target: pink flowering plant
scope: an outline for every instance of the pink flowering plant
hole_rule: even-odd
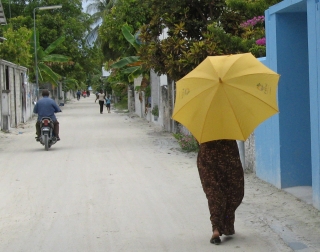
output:
[[[256,40],[256,44],[260,46],[265,46],[266,44],[266,40],[264,36],[263,38]]]
[[[176,133],[178,134],[173,134],[173,135],[177,140],[182,150],[186,152],[198,152],[199,148],[199,145],[196,139],[191,135],[187,135],[180,133]]]
[[[240,26],[244,28],[251,27],[259,26],[259,23],[261,26],[261,24],[263,25],[265,20],[264,16],[258,16],[256,17],[255,17],[240,24]]]
[[[243,34],[243,38],[246,40],[252,40],[253,44],[249,51],[254,55],[257,57],[261,57],[266,55],[266,43],[265,34],[264,23],[265,19],[264,16],[257,16],[240,24],[240,27],[245,31]]]

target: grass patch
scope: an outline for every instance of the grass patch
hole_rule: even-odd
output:
[[[118,110],[128,110],[128,102],[127,98],[123,98],[120,102],[116,103],[114,103],[114,108]]]

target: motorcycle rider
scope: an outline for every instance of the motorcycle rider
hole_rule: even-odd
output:
[[[42,93],[43,98],[39,100],[36,104],[34,108],[33,113],[38,114],[38,116],[36,124],[36,132],[37,138],[36,136],[36,141],[40,141],[41,130],[40,127],[40,121],[42,117],[50,117],[53,122],[54,126],[54,133],[58,141],[60,140],[59,133],[59,123],[56,118],[54,113],[61,112],[62,112],[60,108],[53,99],[49,98],[49,91],[47,90],[43,90]]]

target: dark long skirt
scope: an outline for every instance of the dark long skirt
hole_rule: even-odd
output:
[[[244,194],[244,175],[237,144],[235,140],[217,140],[215,141],[207,142],[201,144],[197,159],[197,164],[202,185],[204,191],[208,200],[210,214],[210,218],[212,225],[212,230],[218,229],[220,234],[231,235],[235,233],[234,229],[235,211],[242,201]]]

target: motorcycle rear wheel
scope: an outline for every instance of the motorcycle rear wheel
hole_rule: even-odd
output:
[[[48,151],[49,147],[49,139],[48,135],[44,135],[44,142],[45,150]]]

